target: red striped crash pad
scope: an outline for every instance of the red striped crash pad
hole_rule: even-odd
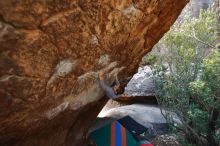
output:
[[[116,121],[112,123],[105,126],[101,128],[96,130],[97,131],[92,132],[91,136],[94,141],[97,145],[98,146],[154,146],[147,141],[148,140],[141,141],[137,141],[127,129],[122,126],[119,122]]]

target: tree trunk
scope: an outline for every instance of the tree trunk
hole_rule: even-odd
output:
[[[215,0],[214,4],[214,8],[216,11],[218,19],[218,23],[220,23],[220,0]],[[218,28],[218,38],[220,38],[220,28]],[[217,42],[220,43],[220,40]]]
[[[216,123],[219,113],[218,109],[214,108],[211,110],[208,126],[208,138],[209,146],[217,146],[217,144],[213,136],[215,132],[215,129]]]

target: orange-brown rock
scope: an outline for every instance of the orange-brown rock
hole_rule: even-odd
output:
[[[106,101],[104,94],[99,85],[97,79],[98,72],[103,69],[112,68],[108,73],[113,77],[122,67],[126,68],[121,72],[121,76],[128,77],[134,73],[143,55],[150,51],[154,44],[158,41],[174,22],[187,2],[187,0],[1,0],[0,3],[0,146],[62,146],[67,145],[78,146],[82,146],[82,139],[87,127],[94,119]]]

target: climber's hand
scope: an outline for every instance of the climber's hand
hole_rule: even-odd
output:
[[[124,92],[123,97],[131,97],[126,93],[125,94]]]

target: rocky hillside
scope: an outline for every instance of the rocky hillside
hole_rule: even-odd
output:
[[[106,101],[104,94],[99,86],[97,79],[97,75],[100,70],[109,70],[108,74],[112,76],[124,68],[119,77],[127,77],[133,75],[143,55],[150,51],[154,44],[158,41],[174,22],[188,0],[123,0],[119,1],[115,0],[40,0],[36,1],[26,0],[14,1],[16,0],[2,0],[0,3],[0,126],[0,145],[5,146],[13,145],[20,146],[60,146],[67,145],[82,146],[83,134],[86,130],[87,126],[94,120]]]

